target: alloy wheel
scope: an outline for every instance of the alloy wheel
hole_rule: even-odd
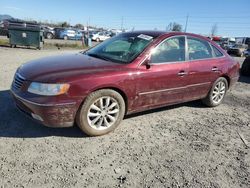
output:
[[[215,104],[216,104],[220,103],[224,96],[226,91],[226,86],[224,82],[222,81],[221,81],[216,84],[212,93],[212,99]]]
[[[94,103],[90,105],[87,115],[88,125],[97,130],[103,130],[108,128],[113,125],[116,121],[119,115],[120,110],[119,107],[118,102],[113,97],[109,96],[104,96],[106,97],[101,97],[94,101]]]

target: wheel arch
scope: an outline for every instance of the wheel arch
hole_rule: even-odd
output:
[[[102,87],[96,88],[90,91],[89,94],[96,91],[100,90],[107,89],[113,90],[117,92],[123,97],[125,104],[125,114],[127,113],[128,107],[128,97],[126,93],[121,89],[119,87],[111,86],[104,86],[106,87]]]
[[[224,73],[221,77],[225,78],[227,80],[228,84],[228,88],[230,88],[231,80],[229,76],[225,74]]]

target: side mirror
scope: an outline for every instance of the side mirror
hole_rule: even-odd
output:
[[[145,65],[148,70],[151,66],[151,55],[147,55],[146,59],[144,60],[143,65]]]

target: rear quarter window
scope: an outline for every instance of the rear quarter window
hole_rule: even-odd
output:
[[[222,57],[223,55],[223,53],[218,50],[215,46],[212,46],[214,53],[215,57]]]

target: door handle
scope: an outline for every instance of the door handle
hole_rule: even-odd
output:
[[[187,72],[183,71],[180,71],[178,74],[178,76],[183,76],[187,75]]]
[[[213,67],[211,70],[214,72],[218,71],[219,69],[217,67]]]

